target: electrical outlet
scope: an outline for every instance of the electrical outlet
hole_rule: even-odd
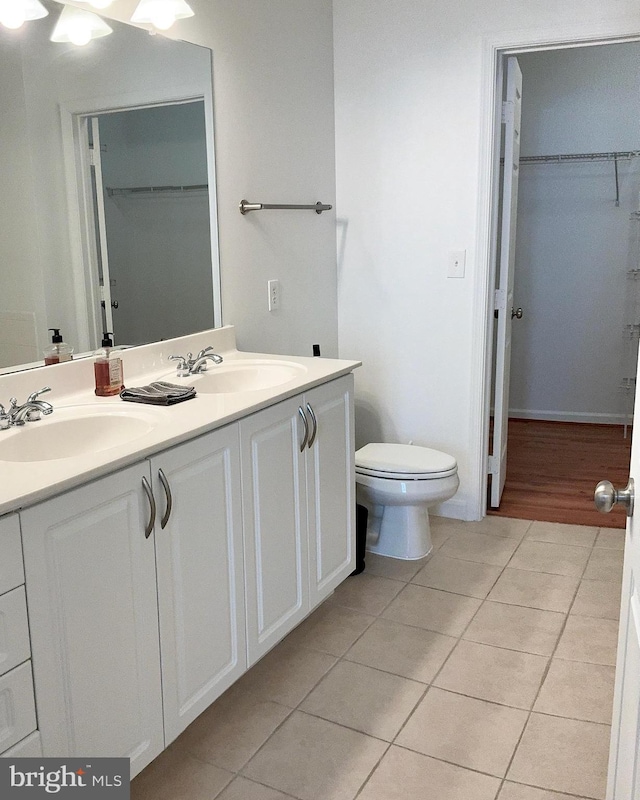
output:
[[[447,277],[454,278],[464,278],[465,272],[466,250],[461,250],[459,251],[451,251],[449,254],[447,273]]]
[[[280,287],[279,280],[268,280],[268,309],[270,312],[279,309],[280,305]]]

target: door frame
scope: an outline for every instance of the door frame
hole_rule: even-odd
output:
[[[470,440],[476,456],[471,458],[473,491],[470,510],[471,519],[482,519],[487,513],[487,500],[492,370],[493,366],[494,292],[496,281],[497,238],[499,219],[498,209],[502,103],[502,83],[503,67],[506,57],[531,52],[615,44],[640,41],[640,27],[637,20],[629,20],[613,25],[604,22],[595,29],[579,25],[526,35],[519,31],[484,38],[482,47],[481,82],[481,118],[479,159],[476,250],[478,257],[473,289],[472,351]]]
[[[213,317],[211,327],[223,326],[221,289],[214,126],[213,88],[205,83],[196,88],[191,86],[156,95],[147,91],[96,97],[60,104],[60,111],[63,147],[63,158],[69,215],[68,219],[74,292],[78,321],[78,350],[85,351],[96,350],[95,335],[101,336],[101,318],[96,309],[100,299],[97,295],[94,275],[96,259],[95,246],[86,232],[93,213],[90,187],[87,181],[89,166],[86,162],[86,148],[82,147],[88,117],[131,110],[199,101],[204,103],[205,131],[207,155],[208,190],[213,288]]]

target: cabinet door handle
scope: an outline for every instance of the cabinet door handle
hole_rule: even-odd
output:
[[[149,521],[145,529],[145,538],[148,539],[152,532],[156,514],[156,505],[154,496],[150,485],[147,479],[143,475],[142,480],[142,485],[148,499],[150,508],[150,516]]]
[[[305,427],[304,432],[304,437],[302,442],[300,446],[300,452],[303,452],[307,444],[309,437],[309,427],[307,418],[301,405],[300,407],[299,405],[298,412],[302,419]]]
[[[317,419],[315,414],[312,408],[308,402],[306,408],[311,418],[313,425],[313,430],[309,439],[308,443],[308,447],[311,448],[316,438],[318,428]]]
[[[161,467],[158,471],[158,475],[166,496],[166,509],[161,521],[161,530],[166,527],[172,511],[172,495],[169,483]]]

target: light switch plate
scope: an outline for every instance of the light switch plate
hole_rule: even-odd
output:
[[[270,312],[279,309],[280,305],[280,287],[279,280],[268,280],[268,309]]]

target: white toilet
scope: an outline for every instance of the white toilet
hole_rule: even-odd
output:
[[[370,443],[355,452],[357,502],[368,508],[367,550],[385,556],[410,560],[423,558],[431,552],[432,545],[428,512],[428,506],[450,499],[459,487],[456,460],[451,456],[433,449],[411,445]]]

